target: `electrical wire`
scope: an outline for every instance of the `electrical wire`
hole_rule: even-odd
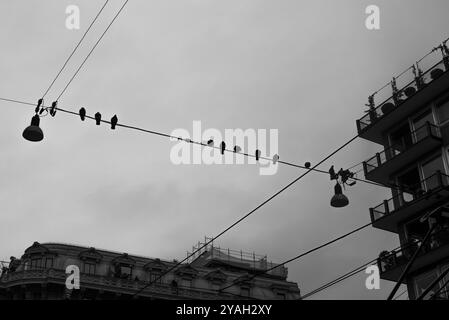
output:
[[[394,298],[393,299],[393,300],[397,300],[398,299],[406,293],[408,292],[408,289],[405,289],[404,291]]]
[[[129,0],[126,0],[121,7],[107,27],[104,31],[100,37],[96,42],[88,54],[78,68],[74,74],[68,82],[55,101],[59,101],[62,96],[70,85],[79,72],[93,52],[104,36],[125,7]]]
[[[156,281],[161,277],[173,270],[193,256],[198,252],[221,236],[228,231],[240,223],[269,202],[291,186],[301,179],[309,173],[318,166],[323,163],[358,138],[358,135],[356,135],[328,155],[312,167],[278,191],[264,201],[252,210],[243,216],[235,222],[221,232],[216,236],[211,238],[211,239],[178,263],[164,272],[164,273],[154,280],[147,285],[137,291],[133,296],[137,295]],[[311,250],[303,255],[310,253],[317,250],[338,240],[345,237],[343,236],[326,244]],[[353,231],[347,235],[351,234],[372,224],[370,223],[366,225]],[[298,257],[294,259],[298,259]]]
[[[253,279],[258,276],[269,272],[286,264],[299,259],[303,257],[321,249],[322,248],[334,243],[351,235],[367,227],[372,225],[373,221],[349,232],[322,244],[316,247],[298,255],[272,267],[267,269],[262,272],[258,272],[249,277],[250,278],[246,280],[250,280]],[[235,284],[234,283],[220,289],[220,291],[223,291],[233,286]]]
[[[221,148],[217,146],[212,146],[202,142],[195,141],[188,139],[180,137],[176,137],[162,132],[141,128],[136,126],[128,125],[117,123],[116,127],[121,127],[142,132],[160,136],[168,138],[175,140],[180,140],[185,142],[203,146],[219,150],[221,150]],[[395,188],[395,185],[386,185],[364,179],[354,177],[350,179],[376,186],[387,188]],[[305,166],[292,163],[286,161],[278,160],[278,163],[285,165],[302,169],[309,170],[310,168]],[[35,106],[35,104],[18,100],[3,98],[0,97],[0,100],[26,105]],[[255,155],[242,152],[236,152],[230,149],[224,149],[225,152],[231,153],[248,157],[249,158],[255,158]],[[62,107],[56,107],[55,110],[61,111],[61,112],[77,116],[78,118],[79,113],[61,108]],[[312,168],[312,171],[324,174],[329,175],[329,172],[315,168]],[[273,160],[263,156],[260,156],[259,158],[266,161],[271,161]],[[93,116],[86,115],[85,117],[92,120],[96,120]],[[102,119],[101,122],[104,123],[109,124],[112,122]],[[51,107],[42,106],[47,109]],[[399,190],[403,190],[398,187],[397,188]]]
[[[70,54],[59,71],[50,84],[45,92],[43,93],[42,98],[43,99],[47,94],[50,90],[62,72],[65,68],[72,57],[75,53],[94,24],[95,23],[105,7],[109,1],[110,0],[106,0],[105,2],[97,14],[92,21],[80,40]]]

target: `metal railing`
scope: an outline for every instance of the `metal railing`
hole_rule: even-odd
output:
[[[388,215],[392,214],[396,211],[410,204],[411,202],[416,201],[426,196],[430,192],[442,187],[447,187],[449,184],[449,176],[438,171],[436,173],[414,185],[410,186],[403,186],[402,191],[396,196],[384,201],[376,207],[370,208],[371,220],[374,222]]]
[[[358,125],[359,131],[362,131],[371,125],[377,122],[387,114],[394,110],[407,100],[438,78],[448,70],[447,58],[444,58],[438,62],[423,73],[416,76],[412,81],[408,83],[396,92],[395,92],[388,98],[376,107],[370,107],[366,115],[358,120]]]
[[[416,144],[421,141],[430,136],[434,137],[441,138],[441,133],[439,127],[429,122],[415,130],[410,133],[412,143],[407,143],[404,141],[400,144],[395,144],[391,146],[367,160],[363,164],[365,171],[365,173],[369,173],[374,170],[401,154],[408,150]]]

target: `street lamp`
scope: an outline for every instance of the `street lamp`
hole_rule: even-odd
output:
[[[338,182],[337,182],[334,188],[335,193],[330,202],[331,206],[334,207],[339,208],[347,206],[349,203],[349,201],[347,197],[343,194],[342,189],[342,188]]]
[[[29,126],[24,130],[22,135],[25,139],[29,141],[36,142],[43,140],[44,136],[42,129],[39,126],[40,122],[40,118],[38,114],[36,113],[32,118],[30,126]]]

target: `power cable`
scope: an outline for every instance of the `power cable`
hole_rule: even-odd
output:
[[[107,27],[92,48],[88,54],[80,65],[74,74],[68,82],[55,101],[59,101],[61,97],[65,92],[86,62],[93,52],[104,36],[125,7],[129,0],[126,0],[121,7]]]
[[[42,98],[43,99],[50,90],[54,84],[57,79],[58,79],[60,75],[67,65],[70,60],[77,50],[78,48],[81,44],[86,36],[89,32],[93,25],[95,23],[105,7],[109,1],[110,0],[106,0],[105,2],[97,14],[94,18],[82,37],[73,50],[62,66],[59,71],[50,84],[45,92],[43,93]]]

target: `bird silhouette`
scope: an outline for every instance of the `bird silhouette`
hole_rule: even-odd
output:
[[[115,130],[116,124],[117,126],[118,119],[116,115],[115,115],[111,118],[110,123],[111,121],[111,129],[114,130]]]
[[[311,166],[311,163],[310,162],[307,162],[306,161],[305,166],[308,170]]]
[[[234,145],[234,153],[238,153],[242,150],[241,149],[240,147],[236,145],[235,147]]]
[[[97,112],[95,115],[96,125],[100,125],[101,121],[101,113]]]
[[[277,154],[276,153],[273,157],[273,164],[276,164],[277,163],[279,159],[279,155]]]
[[[79,114],[82,121],[83,121],[85,120],[86,112],[85,108],[83,107],[79,110]]]
[[[221,150],[221,154],[223,155],[226,148],[226,145],[224,141],[222,141],[220,145]]]
[[[213,147],[214,143],[213,139],[211,139],[207,141],[207,145],[210,147]]]
[[[50,114],[53,118],[56,114],[57,108],[57,101],[53,101],[55,102],[52,102],[52,105],[50,110]]]
[[[260,150],[256,150],[255,153],[256,161],[260,161],[259,160],[261,154],[261,151]]]
[[[332,180],[338,180],[338,174],[335,173],[334,167],[333,164],[329,170],[330,178]]]

